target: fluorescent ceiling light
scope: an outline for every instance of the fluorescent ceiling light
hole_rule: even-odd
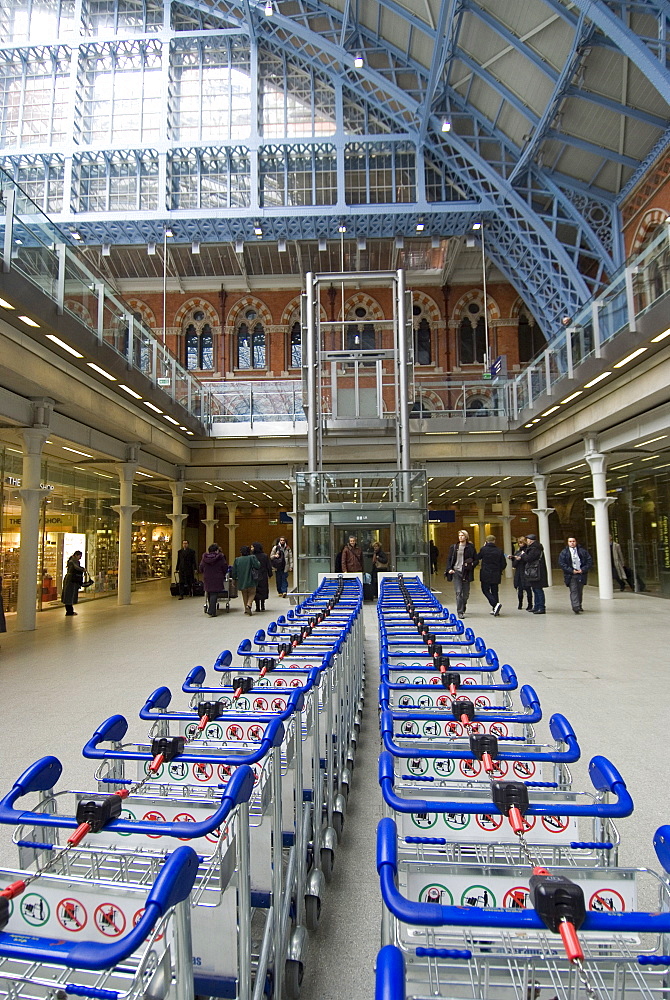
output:
[[[189,430],[185,433],[190,436],[194,436],[194,432],[193,432]]]
[[[178,421],[174,419],[174,418],[167,414],[164,414],[165,419],[170,422],[174,425],[178,427],[179,426]]]
[[[89,362],[86,366],[90,367],[108,380],[113,382],[117,381],[116,377],[112,375],[102,368],[95,364]]]
[[[478,435],[487,434],[502,434],[503,432],[499,430],[481,430],[477,431],[469,431],[466,433],[473,434],[480,434]]]
[[[422,222],[418,222],[416,225],[416,231],[419,232],[423,232],[425,228],[425,224]]]
[[[625,467],[629,467],[633,465],[633,462],[626,462],[620,464],[616,466],[611,466],[611,471],[615,471],[621,469]]]
[[[653,343],[657,343],[665,339],[670,336],[670,327],[663,332],[655,337],[650,341]]]
[[[643,353],[646,352],[647,348],[643,347],[636,350],[629,355],[624,358],[613,366],[616,369],[620,368],[624,366],[631,361]]]
[[[140,400],[142,399],[141,395],[134,390],[128,386],[124,384],[119,384],[119,388],[123,390],[135,399]]]
[[[602,373],[593,379],[588,383],[585,384],[584,388],[590,388],[594,386],[607,377],[609,377],[612,373],[611,371],[607,371]]]
[[[481,229],[481,222],[477,222],[472,225],[472,229],[473,231],[477,231]]]
[[[540,416],[545,417],[551,414],[559,409],[559,405],[556,405],[550,408],[542,414]]]
[[[363,68],[364,62],[363,56],[361,52],[356,52],[354,59],[354,67],[358,69]]]
[[[442,123],[442,125],[441,129],[443,133],[447,133],[451,131],[451,122],[447,119],[445,118]]]
[[[139,471],[135,474],[146,478],[155,478],[149,474]]]
[[[144,405],[151,409],[153,411],[159,414],[163,414],[163,411],[157,407],[152,403],[148,401],[144,401]]]
[[[63,450],[80,455],[81,456],[89,458],[94,458],[91,454],[66,446],[62,446]]]
[[[668,435],[664,434],[651,439],[649,439],[634,446],[637,448],[643,447],[649,444],[654,443],[658,441],[666,438]]]
[[[82,358],[85,356],[79,352],[54,335],[46,335],[47,339],[49,339],[71,355],[78,358]]]
[[[0,297],[0,307],[10,310],[14,310],[16,308],[15,307],[4,299]]]
[[[573,393],[561,401],[560,405],[564,405],[572,401],[580,395],[582,394],[583,390],[578,390]]]
[[[34,328],[39,328],[39,324],[29,317],[25,315],[20,315],[17,317],[27,325]]]
[[[523,426],[525,426],[525,428],[529,428],[533,426],[532,422],[530,422]]]

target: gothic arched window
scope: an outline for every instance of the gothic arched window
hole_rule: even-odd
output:
[[[206,315],[202,309],[194,309],[185,320],[184,329],[184,357],[186,370],[213,370],[215,366],[214,361],[214,344],[211,326],[206,320]]]
[[[483,363],[486,350],[486,342],[484,318],[480,305],[474,301],[467,306],[468,315],[462,318],[459,329],[459,359],[461,364],[470,364]]]
[[[237,335],[237,369],[266,369],[266,340],[265,333],[262,323],[255,322],[257,314],[254,310],[248,310],[245,316],[245,320],[239,325]]]
[[[289,366],[292,368],[300,368],[302,360],[301,326],[299,321],[295,321],[291,327],[290,336],[290,353]]]
[[[546,340],[543,333],[532,318],[530,320],[524,312],[519,314],[518,327],[518,338],[519,360],[522,363],[530,362],[533,358],[543,350],[546,345]]]

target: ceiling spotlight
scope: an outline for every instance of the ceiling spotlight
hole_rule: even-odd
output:
[[[354,67],[358,69],[363,68],[364,64],[364,60],[362,52],[358,51],[355,55],[354,60]]]
[[[266,0],[264,7],[264,14],[269,17],[274,15],[274,8],[272,0]]]
[[[416,224],[416,231],[419,232],[423,232],[425,228],[425,224],[421,221]]]
[[[479,231],[481,228],[481,222],[475,222],[472,226],[472,230],[475,231]]]
[[[166,228],[164,234],[166,238],[172,238],[174,234],[170,227]]]
[[[347,229],[346,225],[342,224],[340,224],[338,228],[338,233],[342,234],[346,233]]]
[[[442,123],[441,131],[444,133],[447,133],[451,131],[451,121],[445,118]]]
[[[191,253],[195,255],[201,254],[200,253],[200,242],[192,242],[191,249]]]
[[[260,237],[262,237],[263,233],[262,229],[260,225],[256,224],[255,226],[254,224],[254,232],[255,236]]]
[[[82,238],[81,234],[77,231],[76,230],[71,232],[71,235],[73,239],[78,241],[82,239]]]

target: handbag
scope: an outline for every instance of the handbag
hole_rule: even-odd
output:
[[[251,577],[252,581],[256,583],[260,582],[262,576],[262,572],[260,568],[251,567]]]
[[[533,583],[539,582],[541,574],[540,569],[540,563],[538,559],[537,561],[525,564],[525,577],[528,582]]]
[[[87,588],[93,585],[94,581],[92,577],[86,571],[86,575],[81,585],[83,588]]]

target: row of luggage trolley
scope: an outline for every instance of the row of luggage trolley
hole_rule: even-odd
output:
[[[537,734],[543,711],[531,686],[519,686],[515,671],[439,603],[416,576],[384,578],[379,598],[381,739],[379,778],[385,811],[377,832],[377,865],[383,902],[382,943],[376,969],[376,1000],[576,1000],[580,998],[670,998],[670,826],[660,827],[653,841],[663,873],[619,866],[616,818],[631,814],[634,804],[616,767],[604,756],[594,756],[589,765],[590,790],[576,789],[569,767],[581,756],[578,740],[566,717],[556,712],[548,721],[548,739]],[[638,897],[659,900],[655,912],[640,911]]]
[[[73,995],[112,1000],[193,1000],[194,996],[256,1000],[297,996],[302,978],[307,931],[316,927],[344,821],[363,698],[362,588],[358,581],[327,578],[308,599],[232,651],[220,653],[209,676],[201,665],[189,671],[177,699],[166,686],[153,692],[139,711],[148,733],[141,742],[129,741],[127,719],[117,713],[100,724],[82,751],[94,763],[93,790],[60,789],[62,767],[56,756],[43,757],[26,770],[0,801],[0,822],[13,825],[19,868],[0,871],[0,997],[60,1000]]]

